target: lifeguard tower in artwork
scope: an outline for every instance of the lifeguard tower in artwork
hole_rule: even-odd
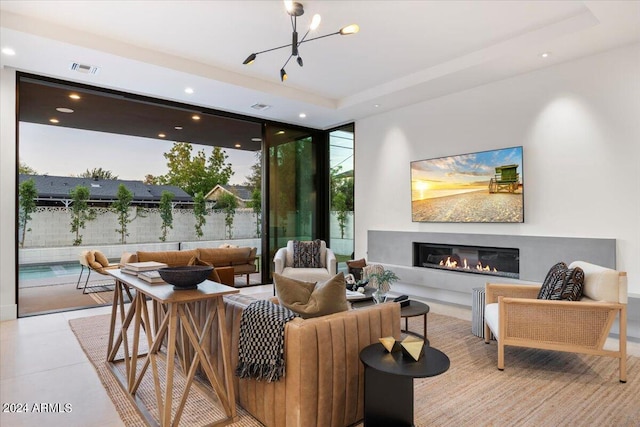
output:
[[[495,168],[496,173],[493,179],[492,177],[489,184],[489,192],[494,193],[506,191],[506,192],[513,193],[519,188],[519,173],[517,172],[518,164],[512,164],[508,165],[499,166]]]

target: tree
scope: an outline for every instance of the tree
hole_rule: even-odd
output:
[[[88,178],[96,180],[114,180],[118,179],[118,176],[114,175],[111,171],[102,169],[101,167],[97,168],[94,168],[90,170],[88,169],[84,172],[79,175],[79,177],[84,178]]]
[[[341,234],[341,239],[344,239],[344,232],[346,227],[347,215],[346,197],[344,193],[337,193],[332,201],[333,208],[337,213],[337,218]]]
[[[37,175],[37,172],[32,168],[25,163],[20,161],[18,173],[20,174],[29,175]]]
[[[117,198],[112,204],[111,207],[116,213],[118,217],[118,223],[121,228],[114,230],[121,235],[120,240],[122,244],[126,244],[126,237],[130,235],[127,231],[127,226],[133,219],[129,215],[129,210],[133,197],[132,192],[123,184],[118,185]]]
[[[88,207],[88,201],[90,197],[90,191],[88,187],[79,185],[70,191],[70,195],[73,201],[71,208],[71,232],[76,234],[73,245],[77,246],[82,244],[82,236],[79,232],[84,229],[87,221],[95,220],[96,216],[96,212]]]
[[[248,206],[253,209],[253,211],[256,216],[256,235],[260,237],[260,227],[261,221],[260,223],[261,213],[261,204],[262,200],[261,191],[258,189],[253,189],[252,196]]]
[[[169,170],[167,174],[156,177],[157,183],[161,184],[178,186],[193,197],[198,192],[206,194],[214,187],[219,184],[223,185],[228,184],[230,178],[233,174],[232,165],[225,163],[228,157],[224,151],[219,147],[215,147],[207,160],[204,150],[199,150],[193,158],[192,155],[193,146],[190,143],[176,142],[168,153],[164,153],[164,157],[168,160],[167,165]]]
[[[225,225],[228,239],[232,239],[232,234],[233,222],[235,213],[237,206],[237,198],[233,194],[225,192],[221,195],[217,201],[216,205],[216,209],[222,210],[225,214]]]
[[[337,213],[337,218],[341,233],[341,238],[344,238],[344,233],[348,216],[348,212],[353,211],[353,180],[352,176],[346,176],[340,173],[342,167],[338,166],[330,169],[330,187],[331,209]]]
[[[167,191],[162,191],[161,196],[159,207],[159,210],[162,221],[162,227],[161,225],[162,234],[159,241],[165,242],[168,229],[172,229],[173,219],[173,212],[172,201],[174,197],[174,193]]]
[[[258,190],[261,191],[262,175],[262,151],[258,151],[256,154],[256,162],[251,167],[251,171],[250,175],[246,177],[245,185],[250,187],[254,190]]]
[[[193,202],[193,210],[195,218],[195,225],[196,235],[199,240],[203,235],[202,227],[205,225],[206,221],[205,217],[207,213],[206,206],[206,201],[202,193],[199,192],[194,195]]]
[[[32,178],[22,182],[19,186],[19,206],[18,221],[22,231],[22,237],[19,246],[24,247],[26,232],[32,230],[27,228],[27,223],[32,219],[31,215],[36,209],[36,199],[38,195],[35,182]]]

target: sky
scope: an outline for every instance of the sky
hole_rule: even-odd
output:
[[[411,162],[412,184],[412,200],[417,200],[444,195],[444,191],[457,190],[461,191],[486,187],[490,180],[495,174],[495,167],[504,165],[517,164],[521,182],[523,178],[522,163],[522,146],[502,149]]]
[[[100,168],[110,171],[120,179],[143,181],[147,173],[155,176],[167,174],[166,160],[162,154],[171,150],[174,141],[169,141],[60,127],[20,122],[19,131],[19,157],[21,162],[34,169],[39,175],[62,176],[78,175],[89,169]],[[244,184],[251,172],[250,167],[256,163],[256,153],[242,150],[224,149],[228,157],[227,162],[232,164],[234,174],[230,180],[230,184]],[[213,148],[208,146],[195,145],[191,155],[203,148],[208,158]]]

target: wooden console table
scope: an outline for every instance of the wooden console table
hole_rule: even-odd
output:
[[[173,291],[173,286],[165,283],[152,284],[116,269],[108,272],[116,281],[114,300],[112,308],[107,357],[108,366],[140,414],[151,425],[169,426],[178,425],[197,369],[200,365],[222,405],[227,418],[216,423],[222,425],[237,421],[230,354],[223,295],[238,293],[238,289],[207,280],[199,285],[197,289]],[[153,417],[136,394],[150,364],[152,373],[160,423]],[[207,348],[213,322],[216,318],[223,360],[223,380],[212,365]],[[180,346],[179,362],[186,377],[185,389],[180,397],[174,418],[172,420],[172,399],[176,353]],[[163,392],[158,371],[158,357],[163,357],[159,352],[164,341],[166,344],[166,384]],[[191,306],[206,303],[207,318],[201,326],[195,322]],[[147,354],[138,354],[141,329],[146,337],[148,349]],[[131,297],[131,290],[135,291],[130,307],[126,306],[124,298],[125,293]],[[152,322],[147,305],[147,298],[152,301],[154,313]],[[124,377],[116,366],[116,362],[124,362],[125,373]],[[193,357],[191,361],[185,346],[190,344]],[[116,324],[119,316],[122,328],[116,334]],[[115,359],[120,349],[125,353],[123,358]],[[138,373],[138,359],[144,357],[143,363]],[[130,328],[133,338],[129,335]]]

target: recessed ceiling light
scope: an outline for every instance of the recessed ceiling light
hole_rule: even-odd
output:
[[[56,108],[56,111],[63,113],[72,113],[75,111],[72,109],[63,107],[60,107]]]
[[[81,99],[80,95],[73,93],[69,95],[69,97],[70,99],[77,100]]]
[[[51,118],[49,121],[52,123],[56,124],[59,123],[59,120],[55,118]]]
[[[175,126],[174,129],[177,130],[181,130],[184,128],[181,126]]]
[[[240,143],[236,143],[234,146],[234,147],[239,148],[241,147],[241,144]]]
[[[193,94],[194,93],[194,89],[189,87],[188,87],[184,89],[185,93],[189,94]]]
[[[251,141],[254,142],[261,142],[262,140],[262,139],[258,137],[251,138]]]
[[[380,104],[374,104],[375,109],[376,108],[379,108]]]
[[[256,103],[250,106],[253,109],[261,111],[271,108],[271,106],[267,104],[261,103]]]
[[[283,130],[281,130],[277,132],[276,131],[275,135],[281,135],[285,134],[285,131]]]
[[[545,52],[539,55],[541,56],[539,57],[543,58],[547,58],[552,54],[549,52]]]
[[[164,133],[160,133],[159,132],[158,137],[163,138],[167,137],[166,136]]]
[[[304,113],[300,113],[299,116],[301,118],[306,118],[306,114]]]
[[[198,121],[196,120],[200,120],[200,116],[198,115],[194,115],[193,114],[192,119]]]
[[[2,53],[9,56],[14,56],[16,53],[14,49],[7,47],[3,48],[2,49]]]

